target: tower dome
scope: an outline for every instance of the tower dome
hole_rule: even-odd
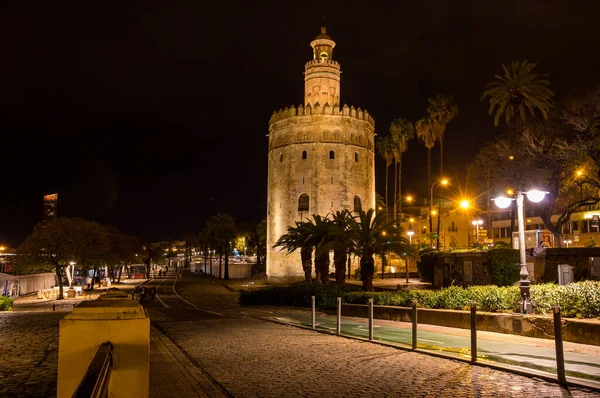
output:
[[[326,27],[321,27],[321,32],[310,44],[313,49],[314,55],[314,60],[324,61],[332,59],[332,51],[335,46],[335,42],[327,35],[326,31]]]
[[[313,60],[306,63],[305,68],[305,97],[304,106],[308,105],[313,106],[318,103],[323,106],[327,104],[331,106],[339,105],[340,95],[340,64],[332,60],[332,53],[336,43],[327,35],[325,27],[321,27],[321,32],[310,44],[313,49]]]

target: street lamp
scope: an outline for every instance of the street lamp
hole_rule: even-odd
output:
[[[432,215],[436,215],[434,214],[432,209],[433,203],[433,189],[438,183],[445,186],[449,183],[447,179],[443,179],[441,180],[436,181],[431,185],[430,190],[430,196],[429,211],[429,215],[430,233],[434,232],[433,231],[433,226]],[[439,229],[437,232],[438,235],[437,240],[437,246],[436,246],[439,250]],[[438,228],[439,226],[439,221],[438,223]],[[441,213],[440,216],[438,217],[441,217]]]
[[[563,243],[565,243],[567,246],[568,249],[570,243],[572,243],[572,240],[564,240]]]
[[[472,224],[476,230],[476,244],[479,244],[479,238],[478,233],[479,227],[483,224],[483,220],[479,219],[478,220],[474,220],[473,219]]]
[[[413,231],[412,226],[409,226],[408,231],[407,229],[407,234],[409,237],[410,244],[412,245],[412,237],[414,234],[414,229]]]
[[[528,200],[535,203],[540,202],[548,192],[536,190],[531,190],[526,192],[516,191],[515,198],[510,198],[505,196],[501,196],[493,199],[498,207],[504,209],[510,206],[512,201],[516,199],[518,220],[518,236],[520,256],[520,265],[521,269],[520,274],[521,280],[519,281],[521,296],[520,313],[531,313],[531,305],[529,297],[530,286],[530,282],[528,279],[529,274],[527,270],[526,259],[524,214],[523,209],[524,197],[527,196]]]

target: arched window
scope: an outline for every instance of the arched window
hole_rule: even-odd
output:
[[[280,154],[279,159],[280,162],[283,162],[284,157],[283,154]]]
[[[359,196],[355,196],[354,199],[354,212],[361,212],[359,211],[363,208],[362,207],[361,201]]]
[[[301,194],[298,200],[298,211],[308,211],[309,209],[309,196],[306,194]]]
[[[329,153],[329,159],[335,159],[335,153],[332,149]]]
[[[358,152],[355,152],[354,158],[356,163],[357,162],[359,161],[359,156]]]
[[[307,151],[305,150],[303,151],[302,152],[302,159],[305,160],[307,159]]]

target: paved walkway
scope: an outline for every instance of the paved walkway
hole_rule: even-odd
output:
[[[181,280],[163,282],[159,289],[159,299],[146,305],[155,323],[198,367],[213,383],[232,396],[248,397],[365,396],[466,396],[523,397],[534,394],[545,397],[584,396],[597,396],[592,390],[573,388],[568,390],[552,383],[451,360],[431,357],[421,354],[286,326],[257,319],[278,316],[283,310],[287,313],[307,313],[302,309],[263,307],[240,307],[237,303],[237,293],[229,291],[212,279],[188,275]]]

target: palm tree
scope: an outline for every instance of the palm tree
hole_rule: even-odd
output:
[[[255,248],[256,252],[257,259],[256,266],[263,271],[264,271],[262,267],[263,263],[262,261],[265,250],[266,236],[266,220],[261,220],[257,225],[250,233],[249,241],[249,245]]]
[[[550,88],[550,82],[544,78],[548,74],[538,74],[531,72],[538,64],[526,61],[513,61],[508,65],[502,65],[503,75],[495,74],[496,80],[487,84],[481,100],[488,98],[490,103],[489,114],[494,114],[494,125],[497,127],[502,116],[507,125],[512,126],[515,122],[520,123],[524,122],[530,117],[536,118],[536,110],[541,114],[544,120],[548,120],[548,112],[554,104],[552,98],[554,94]]]
[[[416,132],[417,136],[424,144],[428,149],[427,163],[428,165],[428,188],[432,186],[431,175],[431,150],[437,140],[439,128],[436,120],[429,117],[425,117],[416,122]],[[429,205],[429,230],[431,234],[433,228],[431,215],[432,207],[432,202]]]
[[[330,263],[329,254],[329,248],[325,246],[327,236],[329,235],[329,223],[326,217],[323,217],[319,215],[313,215],[312,220],[308,221],[311,232],[309,240],[310,244],[315,248],[315,271],[317,276],[317,280],[320,280],[323,285],[327,285],[329,280],[329,267]]]
[[[391,165],[394,158],[393,148],[393,144],[389,135],[385,137],[380,137],[376,142],[376,148],[379,155],[384,159],[386,164],[385,177],[385,200],[386,218],[388,211],[388,190],[389,168]]]
[[[458,115],[458,107],[453,101],[453,97],[445,94],[437,94],[432,98],[428,98],[429,106],[427,111],[432,118],[436,121],[439,129],[436,135],[440,145],[440,176],[444,176],[443,169],[443,140],[447,124]]]
[[[408,150],[408,141],[415,137],[415,129],[413,123],[407,119],[399,118],[392,121],[390,128],[392,139],[396,142],[393,146],[394,152],[394,159],[396,164],[395,171],[396,176],[395,183],[395,190],[394,197],[396,197],[396,186],[397,184],[398,202],[395,199],[394,208],[394,219],[397,220],[397,214],[401,216],[402,212],[401,210],[402,202],[401,176],[402,172],[402,154]],[[396,207],[398,208],[398,212],[396,212]]]
[[[352,237],[352,227],[355,222],[349,210],[343,210],[337,211],[331,215],[331,219],[328,216],[329,228],[328,234],[324,241],[323,248],[328,251],[332,249],[334,253],[333,262],[334,260],[336,283],[340,286],[345,285],[345,270],[346,262],[350,254],[353,250],[354,244]]]
[[[388,252],[393,252],[399,255],[406,253],[410,256],[415,256],[407,239],[403,237],[403,229],[400,227],[396,227],[394,222],[386,222],[382,213],[375,214],[374,208],[367,211],[361,210],[356,221],[352,227],[353,238],[355,241],[355,250],[360,259],[361,278],[364,290],[372,290],[373,286],[372,282],[374,274],[374,269],[375,263],[374,256],[378,255],[382,257]]]
[[[310,240],[313,230],[309,222],[300,222],[296,221],[294,227],[290,226],[287,227],[287,233],[282,235],[277,241],[273,247],[274,248],[281,247],[280,251],[287,249],[288,254],[300,249],[302,267],[305,275],[305,282],[311,282],[311,277],[312,257],[313,245]]]
[[[229,245],[230,239],[236,234],[235,222],[234,218],[225,213],[217,213],[216,215],[211,217],[207,224],[210,230],[214,232],[214,236],[218,239],[219,253],[219,280],[221,277],[221,270],[223,250],[223,244],[225,247],[225,256],[224,279],[229,280]]]

